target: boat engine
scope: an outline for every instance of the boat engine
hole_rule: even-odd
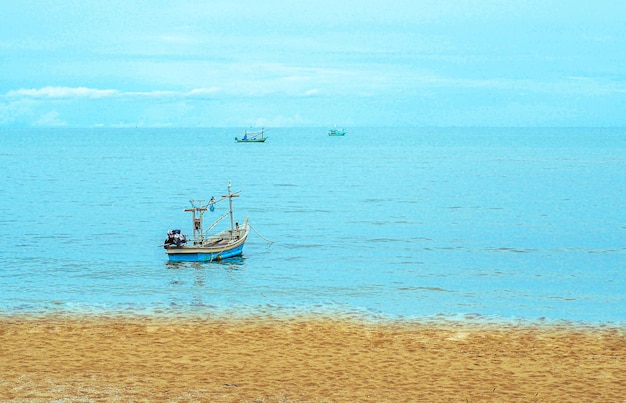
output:
[[[173,229],[175,230],[168,230],[168,234],[166,239],[164,242],[164,248],[167,248],[166,249],[171,245],[175,245],[179,247],[187,242],[186,236],[180,232],[182,231],[178,229]]]

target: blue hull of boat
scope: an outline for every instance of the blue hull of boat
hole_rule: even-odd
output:
[[[243,249],[244,244],[242,244],[232,249],[219,252],[211,253],[194,253],[168,254],[169,261],[176,262],[206,262],[217,261],[225,259],[242,255]]]

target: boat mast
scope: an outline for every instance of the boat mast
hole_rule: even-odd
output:
[[[231,182],[229,179],[228,186],[228,195],[221,197],[228,197],[229,199],[229,210],[231,225],[231,234],[230,232],[231,239],[233,239],[235,230],[235,227],[233,213],[232,201],[233,197],[238,197],[238,195],[231,192]]]

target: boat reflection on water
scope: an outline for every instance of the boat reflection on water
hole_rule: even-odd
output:
[[[245,257],[241,256],[234,257],[224,260],[215,260],[211,262],[193,262],[177,261],[166,261],[165,266],[167,270],[178,270],[193,269],[198,270],[217,269],[221,269],[237,271],[242,271],[246,269]]]

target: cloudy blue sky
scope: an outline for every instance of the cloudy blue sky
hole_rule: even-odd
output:
[[[626,2],[622,0],[579,1],[575,0],[319,0],[299,1],[271,0],[22,0],[0,4],[0,127],[136,127],[183,126],[187,127],[382,126],[626,126]]]

